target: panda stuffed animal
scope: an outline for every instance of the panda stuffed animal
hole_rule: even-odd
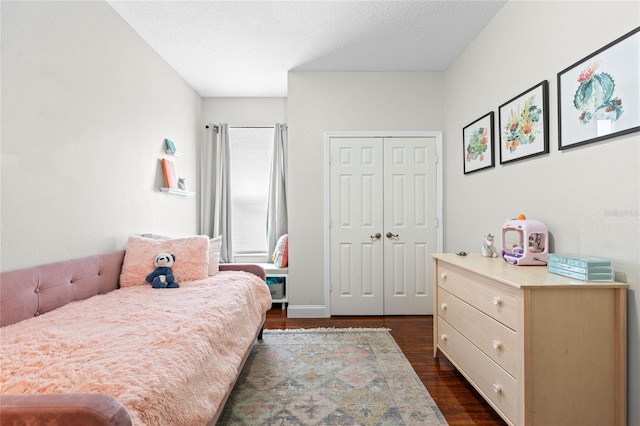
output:
[[[155,270],[145,278],[147,282],[151,283],[152,288],[179,288],[179,284],[175,282],[172,270],[175,260],[175,255],[167,253],[161,253],[155,256],[154,261]]]

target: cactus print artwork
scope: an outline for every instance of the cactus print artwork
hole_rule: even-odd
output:
[[[509,119],[502,130],[505,143],[505,149],[512,153],[516,151],[520,145],[532,144],[536,141],[536,136],[539,132],[542,109],[536,103],[534,94],[525,100],[522,110],[518,104],[517,110],[511,109]]]
[[[493,146],[494,138],[494,113],[490,112],[463,128],[463,134],[464,174],[494,166],[494,150]]]
[[[558,146],[560,150],[600,141],[635,132],[640,131],[640,26],[636,28],[558,73]]]
[[[484,127],[479,127],[473,131],[471,135],[469,144],[467,147],[466,161],[470,162],[474,160],[484,161],[484,155],[488,148],[489,135],[488,133],[489,129]]]
[[[588,65],[579,75],[577,80],[579,85],[575,93],[573,102],[574,106],[579,112],[578,119],[582,125],[587,124],[593,120],[617,120],[623,114],[622,100],[614,95],[615,85],[614,79],[610,74],[603,72],[596,73],[600,66],[600,60]]]

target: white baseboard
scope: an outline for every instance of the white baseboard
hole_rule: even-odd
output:
[[[287,318],[325,318],[330,316],[327,311],[326,307],[323,305],[293,305],[289,304],[287,308]]]

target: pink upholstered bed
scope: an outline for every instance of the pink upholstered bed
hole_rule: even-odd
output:
[[[2,273],[0,279],[1,369],[0,422],[3,426],[20,424],[85,425],[199,425],[215,423],[256,339],[260,335],[266,312],[271,306],[270,293],[264,281],[264,270],[254,265],[220,264],[220,272],[202,279],[180,282],[179,289],[152,289],[150,285],[137,285],[119,288],[125,252],[121,251]]]

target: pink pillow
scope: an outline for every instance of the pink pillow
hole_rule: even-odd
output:
[[[203,235],[190,237],[165,240],[160,240],[136,236],[129,237],[126,250],[120,278],[120,286],[125,287],[149,284],[145,281],[145,277],[154,270],[153,259],[159,253],[165,252],[176,255],[175,263],[172,269],[176,283],[202,279],[208,277],[209,255],[209,238]]]

